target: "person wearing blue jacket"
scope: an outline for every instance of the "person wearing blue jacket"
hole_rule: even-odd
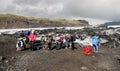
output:
[[[98,46],[99,40],[100,42],[99,37],[95,36],[94,35],[92,39],[92,43],[93,47],[92,45],[94,52],[98,52],[99,47]]]
[[[30,30],[25,30],[24,32],[25,38],[26,36],[25,43],[28,44],[29,40],[28,36],[32,33],[31,32]]]
[[[24,34],[27,38],[31,33],[29,30],[25,30]]]

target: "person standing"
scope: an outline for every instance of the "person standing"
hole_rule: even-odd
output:
[[[60,39],[60,48],[64,47],[63,46],[64,38],[63,34],[61,34]]]
[[[33,29],[31,33],[29,36],[28,36],[30,44],[30,49],[33,50],[34,50],[34,44],[36,37],[35,32],[34,34]]]
[[[95,53],[97,53],[99,48],[98,46],[99,40],[100,42],[99,37],[95,36],[94,37],[93,35],[92,42],[92,46]]]
[[[72,50],[76,47],[74,47],[75,36],[73,35],[72,35],[70,37],[70,47]]]
[[[47,48],[46,47],[46,36],[41,36],[41,44],[43,45],[43,49]]]
[[[47,38],[46,45],[47,43],[47,47],[50,51],[52,48],[51,49],[52,44],[52,39],[53,41],[52,35],[49,34]]]
[[[58,41],[57,42],[57,50],[61,49],[63,46],[64,37],[62,33],[59,37]]]
[[[65,41],[66,45],[66,49],[70,47],[70,34],[66,34],[65,39],[66,43]]]

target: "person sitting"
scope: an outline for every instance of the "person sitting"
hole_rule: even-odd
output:
[[[23,38],[19,38],[16,44],[16,49],[17,47],[16,51],[20,51],[24,49],[25,47],[24,48],[24,43]]]
[[[25,45],[28,46],[29,42],[29,38],[28,37],[31,33],[31,31],[30,30],[26,30],[24,31],[25,39]]]

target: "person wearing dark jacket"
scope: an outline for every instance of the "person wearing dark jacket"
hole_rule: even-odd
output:
[[[70,37],[70,48],[73,49],[74,49],[74,45],[75,37],[76,36],[72,35]]]

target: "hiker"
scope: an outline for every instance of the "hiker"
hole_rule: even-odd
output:
[[[25,30],[24,33],[25,37],[28,37],[31,33],[31,31],[27,30]]]
[[[43,37],[42,35],[40,41],[41,39],[41,43],[44,49],[47,47],[45,47],[46,45],[46,36],[44,35]]]
[[[24,43],[23,38],[19,38],[17,42],[16,47],[17,49],[15,50],[19,51],[23,50],[25,47],[24,48]]]
[[[56,49],[58,50],[62,48],[63,46],[64,37],[62,33],[59,37],[59,39],[57,41],[57,48]]]
[[[70,47],[70,34],[66,34],[65,39],[66,43],[65,41],[66,45],[66,49]]]
[[[56,49],[57,51],[60,47],[60,40],[59,42],[60,38],[60,35],[58,34],[56,34],[55,41],[56,45]]]
[[[25,40],[26,46],[29,42],[29,38],[28,37],[31,33],[31,31],[27,30],[25,30],[24,32],[25,38],[26,36]]]
[[[98,46],[99,40],[100,42],[99,37],[95,36],[93,36],[92,41],[92,46],[95,53],[99,52],[98,51],[99,46],[98,48]]]
[[[49,34],[47,38],[46,44],[48,49],[51,50],[52,42],[53,38],[51,34]]]
[[[30,44],[30,49],[33,50],[34,50],[34,44],[35,42],[36,36],[33,29],[31,33],[29,36],[28,36]]]
[[[75,37],[76,36],[72,35],[70,37],[70,48],[73,49],[74,49],[74,45]]]
[[[40,38],[41,42],[42,43],[44,43],[42,44],[46,43],[46,37],[45,36],[41,36],[41,40]]]

